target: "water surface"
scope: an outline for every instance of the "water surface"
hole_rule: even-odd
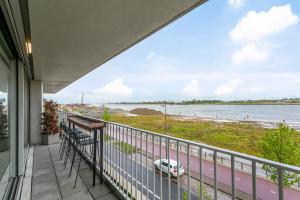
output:
[[[300,127],[300,105],[167,105],[167,113],[172,115],[193,116],[206,118],[219,119],[224,119],[241,121],[246,120],[250,121],[271,122],[276,123],[284,121],[294,127]],[[107,106],[111,108],[120,108],[124,110],[129,111],[136,108],[147,108],[155,110],[164,112],[164,107],[160,105],[142,104],[108,104]]]

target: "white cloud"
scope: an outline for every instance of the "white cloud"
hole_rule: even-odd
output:
[[[127,86],[123,83],[123,79],[119,78],[105,85],[104,87],[94,90],[94,93],[100,95],[105,95],[117,97],[130,97],[132,94],[133,89]]]
[[[267,59],[269,55],[269,50],[267,46],[258,46],[258,45],[254,43],[251,43],[247,44],[241,48],[235,51],[232,56],[232,62],[235,64],[241,64],[247,62],[252,62],[263,61]]]
[[[246,16],[241,19],[235,27],[230,33],[230,36],[233,41],[241,42],[254,41],[260,40],[269,35],[280,32],[289,27],[299,22],[299,17],[292,12],[290,5],[285,5],[283,6],[276,6],[272,7],[269,11],[265,12],[266,11],[259,12],[253,11],[249,11]]]
[[[230,0],[228,1],[229,5],[230,5],[234,8],[238,8],[242,7],[245,3],[245,0]]]
[[[231,80],[227,83],[223,84],[216,88],[215,93],[215,95],[220,96],[222,96],[227,95],[232,93],[241,85],[242,81],[239,79],[233,79]]]
[[[197,97],[201,94],[201,90],[200,85],[198,80],[191,80],[191,81],[187,83],[184,87],[182,91],[183,93],[183,94],[187,95],[191,97]]]
[[[242,46],[237,50],[235,50],[231,58],[234,64],[240,64],[248,62],[257,62],[267,60],[267,59],[271,53],[271,48],[278,45],[267,42],[268,36],[281,32],[287,28],[298,23],[299,21],[299,17],[293,13],[290,5],[285,5],[283,6],[275,6],[267,11],[258,12],[254,11],[249,11],[246,16],[241,19],[230,33],[230,38],[235,42]]]

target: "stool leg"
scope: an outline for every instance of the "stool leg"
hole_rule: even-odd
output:
[[[61,153],[60,154],[60,160],[64,159],[63,158],[63,156],[66,150],[67,140],[67,138],[65,138],[64,141]]]
[[[59,155],[60,155],[62,148],[64,140],[64,136],[63,135],[62,139],[59,150]]]
[[[74,188],[74,190],[76,186],[79,173],[81,162],[81,155],[80,157],[79,163],[78,167],[75,181]]]
[[[66,168],[67,160],[69,156],[71,148],[72,147],[68,147],[64,161],[64,168]]]
[[[69,174],[69,179],[71,177],[72,169],[73,167],[76,154],[76,151],[74,146],[74,154],[72,159],[71,166]]]

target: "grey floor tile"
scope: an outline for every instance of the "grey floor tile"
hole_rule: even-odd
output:
[[[38,176],[33,177],[32,182],[33,186],[34,185],[46,182],[56,182],[56,178],[54,174],[55,173],[45,173],[47,174],[42,174]]]
[[[74,182],[71,182],[67,183],[63,185],[61,185],[61,189],[63,198],[67,197],[75,193],[82,191],[86,191],[86,188],[81,184],[83,183],[77,182],[77,184],[75,188],[74,187]]]
[[[106,185],[104,184],[100,185],[97,185],[93,187],[89,188],[89,190],[91,194],[93,197],[93,198],[97,199],[95,198],[103,197],[109,194],[110,193],[112,193],[111,189]]]
[[[64,200],[93,200],[93,199],[89,192],[87,191],[81,191],[79,192],[78,192],[69,196],[64,198]]]
[[[33,177],[36,177],[41,175],[50,174],[54,174],[54,169],[52,168],[53,169],[45,168],[47,169],[43,169],[35,170],[34,168],[33,173]]]
[[[44,182],[46,183],[35,184],[37,185],[32,185],[32,193],[33,195],[39,193],[48,191],[53,189],[57,189],[58,191],[58,187],[57,182]]]
[[[94,200],[118,200],[119,199],[115,194],[111,193],[107,195],[102,197],[97,198]]]
[[[31,199],[34,200],[61,200],[61,196],[58,189],[53,189],[51,190],[47,190],[49,191],[42,192],[35,194],[32,195]]]

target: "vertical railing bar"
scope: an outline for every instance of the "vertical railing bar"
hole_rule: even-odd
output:
[[[121,152],[120,150],[121,158],[120,156],[121,162],[120,166],[121,170],[121,179],[123,191],[125,192],[124,182],[125,178],[125,170],[123,169],[124,167],[124,127],[122,127],[122,131],[119,133],[122,134],[122,139],[120,138],[122,140],[121,143]]]
[[[113,129],[112,131],[112,126],[110,123],[109,128],[109,134],[110,136],[109,145],[110,143],[109,147],[110,155],[109,162],[110,160],[109,164],[110,163],[109,167],[109,171],[110,179],[112,180],[113,175],[112,174],[112,156],[113,158],[112,153],[112,147],[113,149],[112,144],[113,146],[112,141],[113,139],[111,131],[112,133]]]
[[[132,133],[132,129],[130,129],[131,137],[130,141],[131,147],[131,157],[130,155],[131,159],[131,199],[133,199],[133,155],[134,153],[132,147],[133,149],[133,140]]]
[[[232,192],[232,200],[235,200],[236,198],[235,183],[235,159],[234,155],[231,155],[231,176]]]
[[[214,168],[214,199],[217,200],[218,191],[217,176],[217,152],[215,151],[213,151]]]
[[[199,177],[200,183],[199,193],[200,191],[199,198],[201,200],[203,200],[203,186],[204,188],[203,183],[203,168],[202,153],[202,147],[199,147],[199,173],[200,179]]]
[[[113,155],[113,166],[112,164],[113,168],[113,181],[115,182],[117,181],[115,164],[116,160],[116,153],[115,146],[116,140],[115,136],[116,132],[116,125],[113,125],[113,138],[112,143],[113,147],[112,145]]]
[[[134,136],[135,140],[135,148],[136,146],[135,151],[135,199],[137,200],[137,131],[135,131],[135,138]]]
[[[146,196],[147,200],[149,199],[149,191],[148,187],[149,189],[148,178],[148,134],[146,131],[146,189],[147,187],[146,192]]]
[[[141,156],[140,154],[141,162],[141,199],[143,199],[143,150],[142,143],[143,137],[143,133],[144,132],[140,131],[140,146]]]
[[[112,134],[113,138],[112,142],[113,158],[113,166],[112,164],[113,168],[113,181],[115,182],[117,181],[116,172],[115,164],[116,160],[116,152],[115,148],[116,138],[115,136],[116,132],[116,125],[113,125],[113,130],[112,128],[113,136]]]
[[[102,162],[102,173],[104,173],[101,175],[104,175],[106,170],[106,150],[105,139],[106,131],[106,127],[103,127],[102,131],[103,137],[102,146],[101,148],[101,143],[100,141],[99,144],[99,162],[101,166],[101,163]],[[101,132],[99,129],[100,133],[100,140],[101,142]],[[101,153],[103,157],[102,160],[101,162]],[[104,152],[101,152],[102,151]]]
[[[279,200],[284,200],[284,195],[283,186],[284,188],[283,181],[283,173],[284,173],[283,169],[282,169],[278,167],[277,169],[278,177],[278,190]]]
[[[162,154],[162,138],[160,135],[159,139],[160,138],[159,142],[160,148],[160,200],[162,200],[162,156],[161,158]]]
[[[153,156],[152,154],[153,158],[153,200],[155,200],[156,191],[155,190],[155,179],[156,181],[155,176],[156,172],[154,163],[155,161],[155,153],[154,149],[155,147],[154,145],[155,141],[155,137],[153,133],[152,138],[152,152]]]
[[[111,130],[110,123],[107,123],[107,129],[108,127],[107,135],[108,139],[107,144],[108,142],[107,147],[107,160],[108,164],[107,166],[108,170],[107,168],[107,173],[110,179],[110,165],[111,167],[110,158],[111,160],[110,154],[111,156],[110,151],[110,147],[111,139],[110,132]]]
[[[102,141],[103,148],[102,146],[100,150],[103,150],[103,164],[102,162],[103,172],[104,174],[102,175],[106,174],[106,143],[105,139],[106,135],[106,127],[104,127],[103,130],[102,135],[103,133],[103,143]],[[100,163],[101,161],[101,156],[100,158]],[[101,130],[100,133],[101,134]],[[101,135],[100,136],[101,139]]]
[[[190,146],[188,142],[187,144],[187,162],[188,176],[188,200],[190,200],[190,192],[191,194],[190,189]]]
[[[253,200],[256,200],[257,196],[256,198],[256,161],[252,160],[252,188],[253,196]]]
[[[125,186],[124,188],[125,184],[125,169],[122,168],[124,168],[123,164],[124,166],[124,159],[125,153],[124,149],[125,151],[124,146],[125,142],[124,141],[124,127],[122,127],[122,140],[121,144],[122,146],[121,151],[122,149],[121,154],[121,162],[120,167],[121,165],[122,179],[122,185],[124,193],[125,191]]]
[[[180,186],[179,171],[179,141],[177,141],[177,145],[176,148],[177,146],[176,152],[177,166],[177,200],[181,199],[180,198]]]
[[[108,133],[109,130],[108,123],[106,123],[106,128],[105,126],[106,130],[105,129],[106,136],[106,140],[107,138],[105,146],[106,145],[105,147],[106,149],[106,175],[108,175],[108,170],[109,166],[108,161],[108,150],[109,152],[108,147],[108,137],[109,139],[108,135],[109,131]]]
[[[125,147],[126,151],[125,155],[126,157],[125,163],[126,161],[126,196],[128,199],[128,176],[129,178],[128,173],[128,153],[129,155],[128,149],[129,145],[128,132],[128,128],[126,128],[126,144],[125,146],[126,148]]]
[[[106,132],[107,127],[105,126],[103,129],[103,134],[102,132],[103,136],[103,147],[101,147],[101,150],[103,150],[103,162],[105,163],[102,163],[103,169],[103,173],[106,174],[106,162],[107,164],[106,154],[107,150],[106,149],[106,144],[105,137],[106,139],[106,134],[107,130]],[[100,133],[101,135],[101,132]]]
[[[131,146],[129,146],[129,128],[127,128],[127,145],[128,143],[127,147],[128,149],[128,147],[131,148]],[[127,153],[126,167],[126,170],[130,170],[128,168],[128,165],[129,153],[132,153],[127,151],[128,155]],[[128,177],[127,178],[127,185],[129,182],[128,180],[130,176],[128,172],[127,173]],[[127,186],[127,197],[129,194],[129,190],[128,192],[129,188],[128,190],[128,184]]]
[[[123,179],[122,164],[122,153],[123,149],[121,148],[123,148],[122,143],[122,136],[121,134],[122,126],[119,126],[119,183],[120,189],[123,193],[123,181],[122,183]]]
[[[121,139],[120,130],[120,126],[118,126],[118,145],[119,149],[118,152],[119,150],[118,155],[118,166],[117,166],[119,170],[118,177],[119,190],[120,188],[121,190],[121,166],[120,162],[121,164],[121,158],[120,160],[121,154]]]
[[[118,128],[116,124],[115,127],[115,136],[116,136],[114,141],[114,145],[115,149],[114,147],[115,157],[114,163],[115,171],[115,181],[117,185],[118,183],[118,169],[117,165],[118,159],[118,153],[117,149],[118,139]]]
[[[169,138],[167,138],[166,141],[166,149],[167,153],[165,154],[167,154],[168,166],[168,199],[171,200],[171,184],[170,179],[171,181],[170,172],[170,161],[169,148],[169,144],[170,146],[169,141],[170,143]]]
[[[123,145],[124,151],[125,153],[123,154],[125,161],[125,170],[126,168],[125,172],[126,180],[124,177],[125,181],[125,185],[126,185],[125,189],[126,195],[126,199],[128,196],[128,190],[127,185],[128,181],[127,160],[127,146],[128,148],[127,141],[128,143],[127,138],[128,138],[126,133],[126,144],[125,141],[125,129],[127,134],[128,130],[128,128],[124,129],[126,128],[124,126],[123,133]]]
[[[118,153],[117,149],[118,137],[118,127],[116,124],[115,129],[116,136],[115,141],[115,166],[114,164],[115,168],[116,180],[117,185],[118,183],[118,166],[117,168],[118,163],[117,165],[118,159]]]
[[[117,127],[118,126],[114,125],[114,130],[113,132],[114,136],[113,134],[114,139],[113,143],[114,147],[113,149],[114,151],[114,160],[113,164],[114,168],[114,180],[117,184],[117,167],[116,169],[117,155],[116,145],[117,139]]]

